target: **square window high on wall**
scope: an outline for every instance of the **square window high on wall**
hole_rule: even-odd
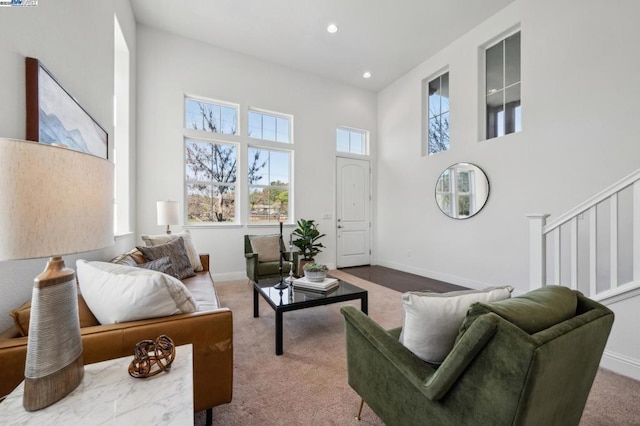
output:
[[[521,131],[521,53],[520,32],[516,32],[485,49],[485,89],[484,94],[486,110],[486,127],[485,138],[490,139]]]
[[[444,72],[434,78],[425,79],[422,84],[423,94],[423,146],[422,151],[423,155],[429,155],[448,150],[450,143],[450,132],[449,85],[449,72]]]

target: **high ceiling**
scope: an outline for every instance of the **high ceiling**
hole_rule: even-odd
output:
[[[515,0],[179,0],[131,0],[137,22],[155,28],[299,70],[374,91],[380,90],[510,3]],[[338,33],[330,34],[326,29],[331,22],[339,27]],[[361,77],[366,70],[373,76],[367,80]]]

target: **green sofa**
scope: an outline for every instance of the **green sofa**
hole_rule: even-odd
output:
[[[514,298],[492,303],[476,303],[471,306],[462,325],[454,347],[440,366],[429,364],[418,358],[398,341],[400,329],[386,331],[354,307],[345,306],[340,309],[345,317],[348,383],[387,425],[563,425],[578,425],[614,320],[613,312],[602,305],[585,297],[581,293],[563,287],[547,286]]]

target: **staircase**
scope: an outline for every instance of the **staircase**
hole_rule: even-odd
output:
[[[526,215],[529,219],[529,242],[530,288],[534,289],[550,284],[564,285],[582,292],[587,296],[602,303],[612,303],[640,294],[640,169],[605,189],[588,200],[547,224],[548,214],[534,214]]]

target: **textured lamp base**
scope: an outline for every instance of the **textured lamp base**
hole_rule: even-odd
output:
[[[35,411],[46,407],[54,403],[63,398],[74,390],[82,381],[84,374],[84,367],[82,353],[76,360],[56,372],[44,377],[34,379],[25,377],[23,405],[26,411]]]
[[[28,411],[35,411],[51,405],[71,392],[81,383],[84,373],[81,338],[77,306],[77,291],[74,271],[66,267],[61,257],[52,257],[43,272],[34,280],[25,372],[25,382],[23,400],[23,406]]]

